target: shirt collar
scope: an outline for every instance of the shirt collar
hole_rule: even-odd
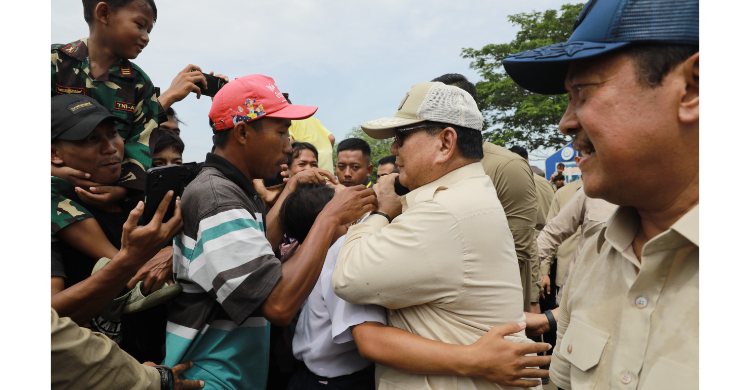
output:
[[[435,193],[439,190],[446,189],[451,185],[473,176],[482,176],[486,175],[480,162],[471,163],[449,172],[432,182],[426,184],[410,192],[401,198],[403,209],[405,211],[410,207],[418,203],[432,200]]]
[[[639,228],[640,221],[640,217],[636,209],[632,207],[619,207],[605,222],[603,227],[597,239],[597,251],[599,252],[605,240],[610,242],[614,248],[620,252],[624,252],[631,244]],[[665,232],[654,238],[665,237],[672,232],[677,233],[699,248],[699,206],[697,205],[683,216]]]
[[[63,53],[84,63],[87,69],[90,65],[89,55],[87,45],[88,37],[86,37],[70,43],[61,47],[60,50]],[[120,77],[129,78],[134,78],[132,64],[130,61],[124,58],[118,58],[110,68],[108,74]],[[106,81],[110,78],[105,73],[105,76],[96,81]]]
[[[224,158],[213,153],[207,153],[204,167],[212,167],[220,171],[225,177],[239,186],[251,199],[257,194],[251,181],[234,165]]]
[[[699,247],[699,205],[697,205],[678,220],[675,224],[671,226],[670,230],[673,230],[681,235],[698,247]]]

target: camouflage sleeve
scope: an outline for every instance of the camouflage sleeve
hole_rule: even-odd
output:
[[[129,132],[125,137],[125,146],[121,177],[117,185],[130,189],[145,191],[146,170],[151,166],[152,161],[151,146],[151,132],[158,127],[157,120],[158,110],[157,99],[154,87],[149,78],[140,69],[133,67],[137,70],[138,78],[136,86],[134,120]]]
[[[72,188],[71,184],[64,180],[56,177],[51,177],[52,219],[52,228],[51,235],[53,236],[59,231],[65,227],[79,221],[93,217],[84,207],[68,198],[64,193]]]
[[[57,45],[52,45],[51,60],[51,96],[56,96],[55,85],[55,79],[57,71],[58,64],[60,60],[59,57],[59,53],[55,50]]]

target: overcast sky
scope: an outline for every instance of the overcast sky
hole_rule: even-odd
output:
[[[469,68],[470,60],[461,58],[461,48],[480,48],[487,44],[509,42],[518,30],[507,21],[507,15],[557,8],[572,1],[548,0],[504,1],[488,0],[466,2],[442,0],[434,1],[406,1],[382,0],[371,2],[337,1],[229,1],[157,0],[158,18],[150,37],[149,45],[134,62],[142,68],[162,91],[166,90],[177,73],[190,63],[200,66],[204,72],[214,71],[235,78],[256,73],[271,76],[295,104],[319,106],[316,116],[340,141],[351,128],[372,119],[394,115],[400,101],[413,84],[426,81],[446,73],[462,73],[472,82],[480,81],[478,74]],[[197,99],[192,95],[172,106],[183,121],[181,136],[186,145],[184,161],[203,161],[211,146],[211,132],[206,122],[211,100],[207,97]],[[89,35],[80,0],[53,0],[51,4],[52,23],[50,43],[66,43]],[[533,164],[543,168],[542,162]]]

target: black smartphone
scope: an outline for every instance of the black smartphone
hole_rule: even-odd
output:
[[[395,180],[394,184],[394,188],[397,195],[402,196],[407,194],[411,191],[409,189],[401,184],[398,177]]]
[[[190,171],[185,167],[174,165],[159,167],[147,169],[146,175],[145,200],[144,198],[145,207],[144,212],[141,218],[141,224],[146,225],[152,220],[161,202],[168,191],[173,190],[174,194],[169,204],[167,211],[163,217],[162,222],[168,221],[173,215],[177,196],[181,196],[185,185],[185,180],[189,181]]]
[[[197,83],[195,84],[201,88],[201,95],[209,96],[214,97],[218,91],[227,83],[222,79],[217,77],[206,73],[202,73],[206,79],[208,87],[206,89],[202,88],[202,83]]]

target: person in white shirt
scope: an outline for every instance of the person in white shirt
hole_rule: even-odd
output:
[[[349,303],[335,295],[331,286],[331,275],[346,232],[346,226],[339,226],[334,233],[320,276],[303,307],[295,330],[292,344],[294,357],[302,362],[295,371],[289,383],[288,390],[300,390],[320,387],[320,383],[325,383],[327,389],[375,389],[373,363],[361,357],[353,338],[351,328],[365,322],[375,322],[386,325],[385,311],[382,307],[373,305],[358,305]],[[307,185],[299,187],[285,199],[281,211],[283,228],[289,237],[303,243],[317,216],[336,193],[333,188],[320,185]]]

